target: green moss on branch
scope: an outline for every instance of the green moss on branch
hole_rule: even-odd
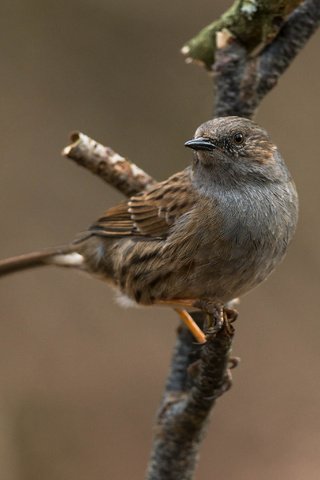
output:
[[[232,6],[217,20],[204,28],[182,48],[182,52],[186,57],[192,61],[203,64],[206,68],[211,69],[214,60],[216,44],[216,33],[226,29],[244,45],[249,52],[255,49],[258,45],[266,43],[275,37],[287,15],[293,11],[303,0],[236,0]]]

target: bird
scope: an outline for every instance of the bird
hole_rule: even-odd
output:
[[[193,138],[185,143],[186,147],[193,150],[192,163],[183,170],[110,208],[84,232],[68,245],[11,258],[0,261],[0,277],[19,270],[48,265],[77,268],[103,280],[117,291],[120,301],[125,304],[152,305],[163,305],[175,308],[200,344],[206,342],[205,334],[195,323],[188,312],[190,308],[197,307],[209,311],[209,305],[224,305],[236,298],[245,294],[265,280],[283,258],[295,232],[298,218],[298,196],[293,179],[278,149],[264,128],[244,117],[229,116],[211,119],[198,127]]]

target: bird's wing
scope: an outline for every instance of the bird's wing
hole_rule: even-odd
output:
[[[180,216],[188,211],[194,206],[196,198],[196,194],[191,184],[190,171],[191,170],[187,169],[174,175],[167,180],[156,184],[150,190],[131,197],[131,198],[106,211],[104,215],[95,223],[90,227],[90,232],[95,235],[110,237],[138,236],[158,238],[167,236],[171,226]]]

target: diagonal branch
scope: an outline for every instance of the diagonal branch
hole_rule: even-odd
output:
[[[213,67],[215,84],[215,105],[214,110],[216,116],[235,115],[244,116],[249,118],[253,117],[257,108],[266,94],[276,85],[281,75],[290,65],[295,57],[304,46],[320,24],[320,0],[306,0],[290,15],[272,42],[266,46],[254,57],[250,56],[247,49],[239,40],[229,33],[222,32],[217,36],[218,48],[216,54],[216,61]]]
[[[304,46],[320,25],[320,0],[307,0],[291,14],[286,22],[273,42],[264,48],[258,58],[257,71],[258,80],[257,85],[256,104],[258,105],[262,99],[276,84],[279,78],[288,67],[299,52]]]
[[[260,45],[270,42],[277,34],[287,16],[300,4],[302,0],[236,0],[232,6],[217,20],[207,26],[203,29],[193,38],[186,43],[181,51],[186,57],[186,63],[194,62],[203,65],[210,71],[216,59],[216,37],[219,31],[226,29],[232,33],[246,49],[250,52]]]
[[[140,168],[136,165],[112,150],[112,149],[97,142],[81,132],[75,132],[70,135],[72,143],[63,149],[62,155],[74,161],[79,165],[84,167],[117,189],[126,196],[130,196],[142,190],[146,189],[156,181]]]

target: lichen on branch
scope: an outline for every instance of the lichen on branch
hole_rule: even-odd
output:
[[[203,29],[193,38],[186,43],[182,49],[182,53],[186,56],[186,61],[191,62],[200,63],[210,70],[215,60],[216,40],[217,33],[226,29],[244,45],[249,52],[253,51],[257,46],[266,44],[271,41],[278,33],[286,18],[303,0],[236,0],[232,6],[217,20],[207,26]]]
[[[153,178],[132,162],[122,156],[109,147],[101,144],[81,132],[72,132],[71,137],[72,143],[63,149],[62,155],[74,161],[79,165],[84,167],[102,179],[116,188],[122,193],[128,197],[148,188],[155,182]]]

